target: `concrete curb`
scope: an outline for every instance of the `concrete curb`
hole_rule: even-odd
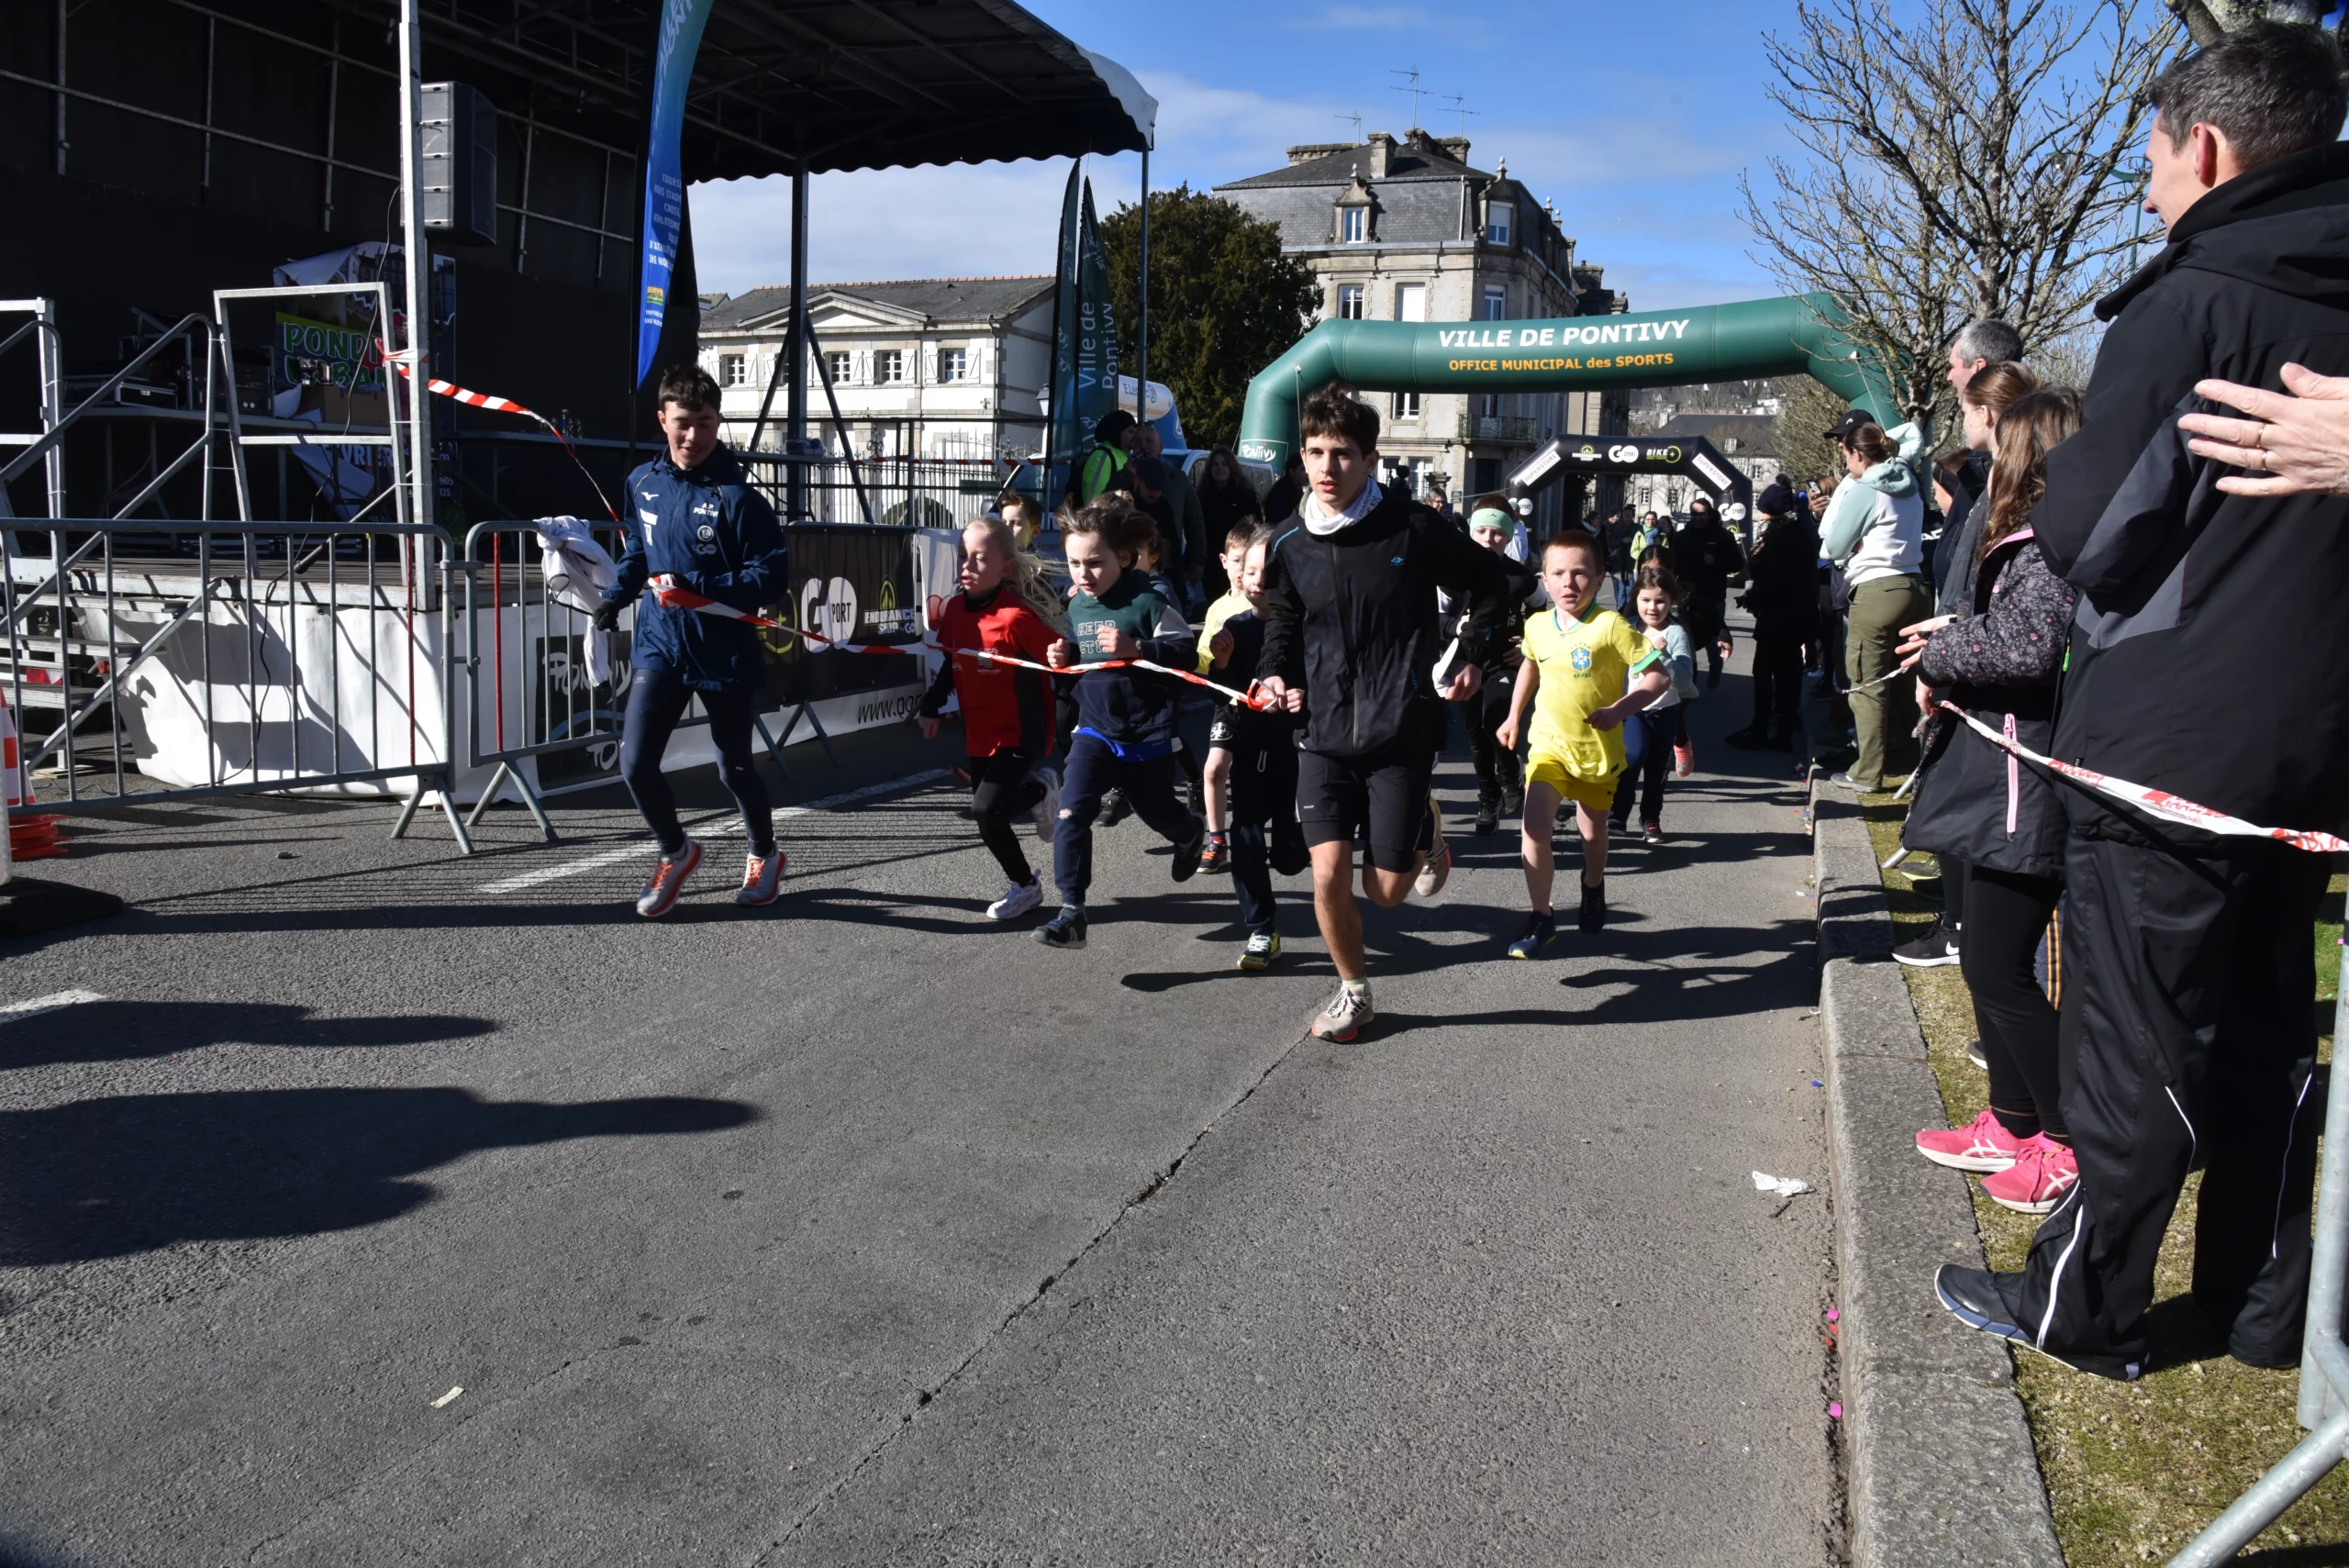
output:
[[[1972,1568],[2063,1568],[2064,1561],[2006,1347],[1959,1324],[1937,1304],[1931,1280],[1942,1262],[1985,1266],[1965,1177],[1921,1160],[1912,1147],[1916,1130],[1943,1121],[1944,1109],[1902,973],[1889,956],[1895,937],[1876,862],[1855,795],[1814,780],[1812,798],[1823,1036],[1836,1233],[1851,1562],[1858,1568],[1903,1568],[1959,1562]]]

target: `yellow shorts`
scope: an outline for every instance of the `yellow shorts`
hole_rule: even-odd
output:
[[[1615,797],[1619,774],[1598,780],[1580,777],[1569,772],[1566,762],[1555,756],[1537,751],[1531,756],[1523,777],[1527,785],[1546,784],[1564,799],[1602,814],[1610,810]]]

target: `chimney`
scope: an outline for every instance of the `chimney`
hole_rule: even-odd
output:
[[[1464,164],[1467,161],[1470,146],[1469,139],[1464,136],[1436,139],[1434,145],[1442,150],[1443,153],[1453,161]]]
[[[1396,145],[1396,139],[1389,133],[1379,131],[1370,133],[1365,140],[1370,153],[1367,177],[1371,179],[1387,178]]]
[[[1292,166],[1312,161],[1334,153],[1353,150],[1353,143],[1293,144],[1286,149],[1288,162]]]

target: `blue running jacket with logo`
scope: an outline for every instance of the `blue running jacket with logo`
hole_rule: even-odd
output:
[[[782,528],[769,504],[749,485],[732,451],[721,446],[694,470],[679,470],[665,455],[638,468],[628,480],[629,511],[623,524],[625,549],[605,602],[625,605],[639,598],[651,577],[671,574],[690,591],[752,614],[788,596],[786,544]],[[647,595],[638,605],[631,644],[630,664],[637,670],[676,672],[691,688],[716,690],[761,685],[764,680],[763,645],[758,628],[696,611],[671,609]]]

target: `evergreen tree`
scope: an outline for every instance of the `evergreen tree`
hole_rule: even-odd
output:
[[[1264,365],[1297,341],[1310,323],[1319,292],[1308,267],[1282,254],[1278,226],[1249,217],[1234,204],[1185,186],[1151,195],[1150,376],[1174,391],[1187,439],[1195,449],[1235,443],[1248,383]],[[1120,373],[1133,375],[1137,370],[1141,210],[1130,203],[1104,217],[1101,225],[1121,339]]]

